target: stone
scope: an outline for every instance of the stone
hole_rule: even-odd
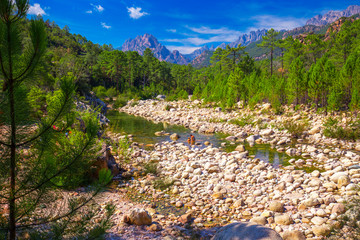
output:
[[[184,205],[183,202],[179,201],[177,202],[176,202],[175,206],[178,208],[180,208]]]
[[[262,216],[257,216],[259,217],[254,217],[249,221],[260,225],[266,225],[267,223],[267,222],[266,218]]]
[[[274,219],[276,224],[283,225],[289,225],[293,223],[293,221],[291,217],[289,215],[285,214],[283,215],[276,215]]]
[[[260,136],[258,135],[252,135],[246,138],[247,143],[248,142],[251,143],[255,143],[256,140],[260,138]]]
[[[245,205],[244,201],[242,200],[244,199],[240,199],[238,200],[237,200],[233,203],[233,207],[236,208],[238,208]]]
[[[345,172],[337,172],[333,174],[330,178],[331,181],[337,184],[338,182],[338,178],[339,180],[340,176],[347,176],[349,175]]]
[[[131,211],[129,215],[125,215],[124,218],[124,222],[131,224],[138,225],[138,226],[143,225],[150,225],[152,222],[152,217],[149,215],[150,214],[143,209],[141,209],[135,208],[135,209]]]
[[[316,206],[320,204],[319,200],[316,198],[311,198],[307,199],[302,202],[305,206],[306,207],[312,207]]]
[[[181,137],[176,133],[175,133],[171,135],[170,138],[171,140],[176,141]]]
[[[334,204],[331,212],[332,214],[334,213],[338,214],[342,214],[345,213],[346,209],[345,210],[345,205],[341,203],[338,203]]]
[[[204,144],[205,146],[209,146],[211,143],[209,141],[205,141]]]
[[[193,211],[189,212],[180,216],[178,219],[178,221],[182,223],[183,224],[189,223],[191,221],[193,212],[191,212]]]
[[[246,150],[244,145],[238,145],[235,149],[235,151],[241,152],[245,152]]]
[[[240,222],[238,223],[232,223],[221,228],[218,231],[215,235],[212,240],[223,240],[227,239],[230,240],[234,240],[238,239],[239,240],[243,239],[260,240],[282,240],[281,236],[275,231],[269,228],[253,223],[244,223]]]
[[[161,231],[162,229],[161,225],[157,223],[154,223],[148,227],[148,230],[153,231]]]
[[[317,236],[326,236],[330,234],[331,232],[331,228],[327,225],[323,225],[319,226],[313,226],[312,229],[313,233]]]
[[[338,188],[341,188],[343,186],[348,186],[346,185],[350,184],[350,177],[347,175],[343,175],[339,177],[337,183]]]
[[[237,137],[233,136],[228,136],[230,137],[226,137],[225,140],[232,142],[235,142],[237,139]]]
[[[306,237],[305,236],[301,231],[297,230],[288,230],[286,231],[282,234],[282,236],[283,240],[306,240]]]
[[[223,199],[224,197],[223,198],[223,193],[219,192],[215,192],[217,193],[212,194],[212,197],[215,199]]]
[[[224,178],[225,182],[226,181],[234,182],[236,179],[236,175],[234,174],[228,174],[230,175],[225,175]]]
[[[284,204],[278,201],[275,201],[271,202],[269,206],[269,210],[275,212],[282,212],[280,213],[284,212]]]
[[[260,135],[263,136],[269,136],[275,133],[274,132],[272,129],[265,129],[261,131],[260,130]]]
[[[316,216],[317,217],[313,217],[311,220],[312,223],[316,225],[320,225],[324,224],[327,220],[324,218]]]
[[[320,133],[321,129],[321,126],[315,126],[310,130],[307,132],[311,135],[313,135],[319,133]]]

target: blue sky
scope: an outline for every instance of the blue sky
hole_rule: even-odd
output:
[[[243,0],[221,0],[217,1],[205,0],[154,0],[150,1],[140,0],[30,0],[31,7],[28,14],[41,14],[44,19],[49,19],[56,22],[60,27],[69,26],[71,32],[83,35],[94,43],[105,44],[111,44],[115,47],[121,47],[125,40],[147,33],[152,34],[164,45],[171,50],[177,49],[182,53],[189,53],[205,44],[215,46],[223,42],[231,42],[237,39],[240,34],[263,28],[288,29],[304,25],[306,20],[318,14],[323,14],[330,10],[344,10],[350,5],[360,5],[360,0],[333,1],[329,0],[311,0],[297,1],[281,0],[277,1]]]

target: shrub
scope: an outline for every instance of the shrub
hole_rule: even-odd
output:
[[[112,98],[116,96],[117,94],[117,92],[115,88],[109,88],[108,90],[107,88],[106,95],[107,97]]]
[[[114,103],[113,108],[119,108],[123,107],[127,105],[127,99],[123,97],[118,96],[118,97]]]
[[[139,103],[138,101],[135,101],[131,103],[130,106],[133,107],[137,106]]]
[[[308,127],[308,123],[304,121],[297,122],[293,120],[291,120],[283,122],[283,126],[293,137],[298,138],[299,138]]]
[[[103,86],[98,86],[93,88],[93,92],[95,93],[98,98],[105,98],[107,95],[107,91],[105,87]]]
[[[339,120],[335,118],[330,117],[325,121],[324,126],[324,135],[327,137],[340,139],[349,140],[355,140],[360,138],[360,120],[356,119],[351,121],[345,125],[342,125],[339,121]]]
[[[148,162],[144,164],[144,168],[145,174],[152,174],[156,175],[158,172],[158,168],[157,170],[158,164],[155,162]]]
[[[125,163],[129,163],[131,159],[132,149],[131,147],[130,149],[131,144],[128,137],[126,137],[124,138],[119,140],[118,144],[118,148],[117,151],[119,156]]]

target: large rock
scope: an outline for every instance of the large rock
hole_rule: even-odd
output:
[[[137,208],[133,210],[132,210],[130,214],[125,216],[124,217],[124,222],[131,224],[138,225],[138,226],[143,225],[150,225],[152,222],[152,217],[149,215],[150,214],[143,209],[139,209]]]
[[[342,176],[347,176],[348,178],[348,174],[345,172],[337,172],[333,174],[330,178],[330,180],[337,184],[338,183],[338,179]]]
[[[263,136],[269,136],[275,133],[274,132],[272,129],[265,129],[261,131],[260,130],[260,135]]]
[[[175,133],[171,135],[170,138],[171,140],[175,141],[179,139],[181,137],[176,133]]]
[[[311,130],[310,129],[308,133],[311,135],[313,135],[319,133],[320,133],[321,129],[321,126],[317,126],[313,127]]]
[[[289,225],[293,223],[293,221],[291,217],[289,215],[285,214],[283,215],[276,215],[274,219],[276,224],[283,225]]]
[[[246,150],[244,145],[238,145],[235,149],[235,151],[243,152],[247,151]]]
[[[269,210],[275,212],[282,212],[280,213],[284,212],[284,204],[278,201],[275,201],[271,202],[269,206]]]
[[[259,225],[252,223],[232,223],[230,224],[225,226],[220,229],[212,239],[213,240],[282,240],[281,236],[275,231],[272,229]]]
[[[260,136],[258,135],[252,135],[246,138],[247,143],[248,142],[251,143],[255,143],[256,140],[260,138]]]

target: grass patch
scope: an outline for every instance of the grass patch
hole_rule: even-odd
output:
[[[298,138],[308,129],[309,123],[305,121],[299,121],[297,122],[293,120],[288,120],[290,121],[283,122],[283,128],[287,130],[293,137]]]
[[[229,121],[230,123],[238,126],[243,127],[247,125],[249,125],[253,126],[255,123],[253,122],[254,118],[254,116],[249,114],[247,115],[245,115],[240,118],[236,119],[232,119]]]
[[[323,134],[327,137],[345,140],[356,140],[360,138],[360,120],[358,119],[351,120],[350,122],[345,124],[341,124],[338,118],[328,117],[324,124],[324,129]]]
[[[137,101],[133,101],[135,102],[132,102],[130,106],[133,107],[138,105],[140,103]]]
[[[228,121],[226,119],[218,118],[212,118],[208,120],[208,122],[213,123],[224,123]]]
[[[124,138],[119,140],[118,145],[117,151],[120,158],[120,159],[126,163],[130,163],[131,159],[131,155],[133,150],[134,149],[130,148],[131,144],[128,137],[127,136]]]
[[[148,162],[144,164],[144,170],[145,174],[152,174],[157,175],[158,173],[158,164],[155,162]]]
[[[174,181],[168,178],[158,178],[156,179],[155,179],[153,184],[155,189],[165,190],[169,188],[173,185]]]

